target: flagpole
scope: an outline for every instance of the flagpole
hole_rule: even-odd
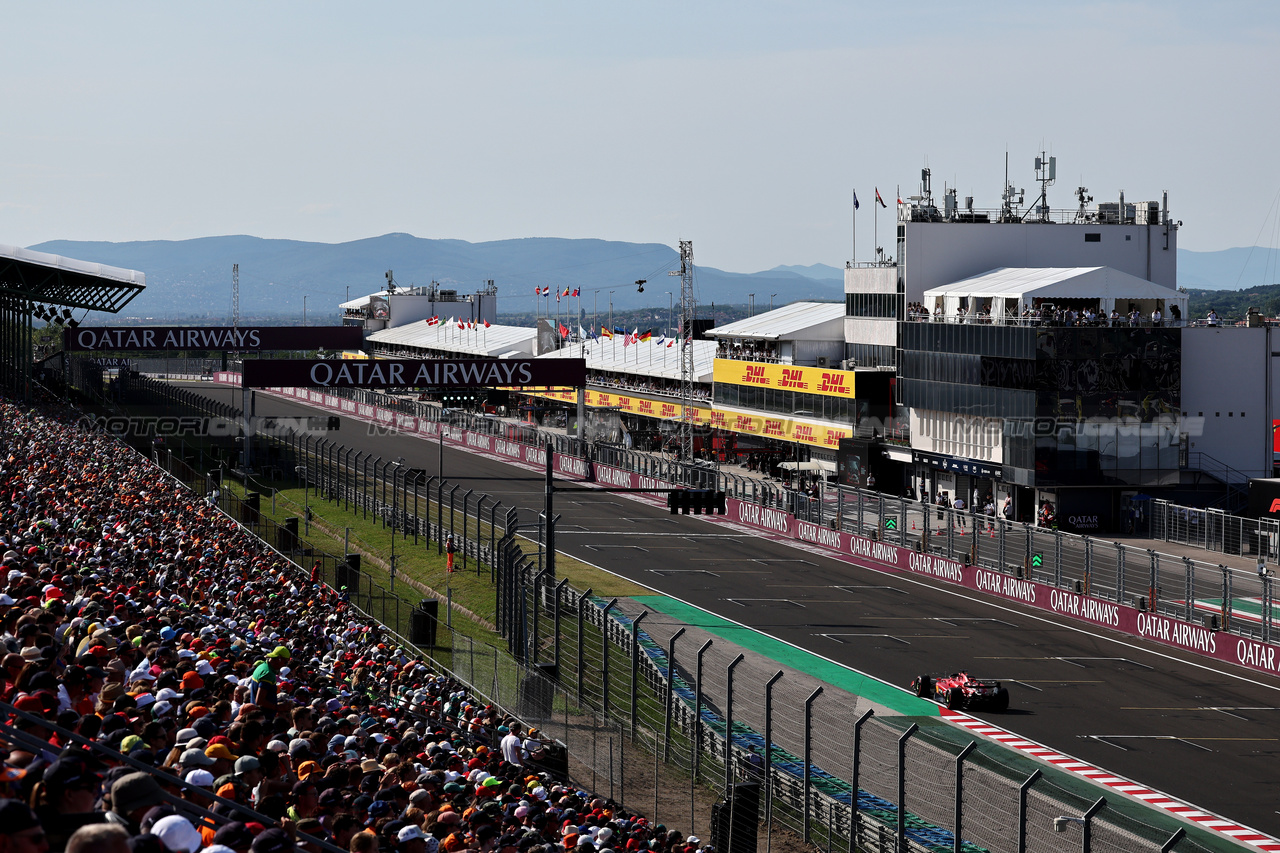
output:
[[[854,266],[856,266],[856,219],[857,205],[856,188],[852,192],[852,255],[851,260]]]
[[[879,260],[878,231],[878,219],[879,199],[878,186],[875,190],[875,197],[873,200],[873,264],[877,264]]]

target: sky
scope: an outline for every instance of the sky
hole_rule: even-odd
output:
[[[1079,184],[1098,200],[1158,200],[1166,190],[1182,247],[1203,251],[1280,242],[1280,160],[1272,155],[1280,125],[1272,91],[1280,69],[1280,5],[1273,2],[854,2],[657,2],[642,3],[216,2],[6,4],[7,42],[0,65],[0,244],[30,245],[47,240],[175,240],[229,233],[338,243],[391,232],[474,241],[541,236],[694,244],[695,263],[745,273],[787,264],[842,264],[852,256],[851,193],[858,192],[857,259],[870,259],[875,226],[871,201],[876,186],[891,207],[879,214],[880,244],[887,244],[896,193],[916,194],[923,165],[932,168],[935,197],[950,185],[982,207],[998,208],[1008,151],[1010,180],[1034,197],[1033,159],[1042,149],[1057,157],[1059,180],[1048,190],[1052,208],[1073,208]]]

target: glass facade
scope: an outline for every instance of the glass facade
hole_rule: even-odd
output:
[[[903,303],[901,294],[879,293],[846,293],[846,316],[855,317],[898,319],[903,319],[901,308]]]
[[[1175,328],[1035,327],[963,324],[903,323],[900,327],[899,400],[903,406],[958,414],[1006,419],[1003,446],[1005,466],[1035,470],[1036,485],[1156,485],[1177,480],[1178,458],[1177,414],[1181,403],[1181,329]]]
[[[713,400],[716,404],[779,414],[790,417],[800,412],[806,417],[853,425],[866,416],[868,405],[856,399],[838,397],[785,390],[730,384],[717,382],[714,386]]]

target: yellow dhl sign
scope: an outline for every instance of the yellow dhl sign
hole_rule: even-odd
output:
[[[722,411],[701,407],[694,407],[694,423],[701,426],[836,449],[841,439],[852,437],[852,430],[805,422],[783,417]],[[682,415],[682,404],[655,401],[625,393],[604,392],[587,389],[585,393],[586,406],[614,408],[659,419],[679,419]],[[577,398],[575,389],[548,389],[539,393],[523,389],[526,394],[575,404]]]
[[[814,394],[851,398],[855,397],[855,372],[835,369],[762,363],[725,359],[714,359],[713,378],[716,383],[762,387],[780,390],[790,390]]]

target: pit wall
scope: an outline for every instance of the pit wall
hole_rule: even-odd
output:
[[[1280,674],[1280,646],[1205,628],[1200,625],[1035,582],[802,521],[783,511],[729,498],[726,516],[709,518],[729,521],[770,534],[771,538],[798,541],[872,570],[918,575],[961,588],[1044,610],[1067,618],[1272,675]],[[442,433],[447,443],[527,465],[545,466],[545,449],[383,409],[313,389],[263,389],[274,394],[403,432],[436,438]],[[553,458],[553,471],[567,478],[593,482],[606,487],[635,488],[668,488],[670,483],[557,452]],[[214,376],[218,383],[239,385],[239,374],[220,372]]]

